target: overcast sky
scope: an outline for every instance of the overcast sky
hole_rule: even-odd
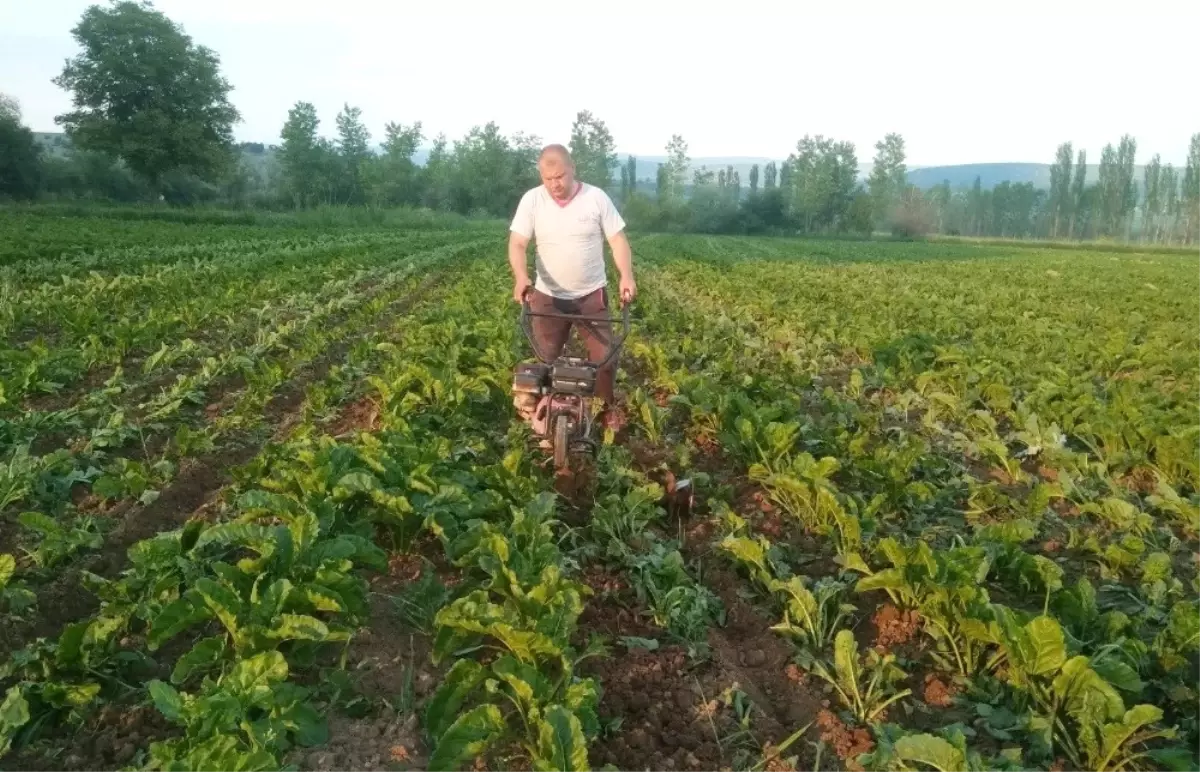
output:
[[[869,161],[875,141],[891,130],[904,136],[911,166],[1000,161],[1052,161],[1056,145],[1070,139],[1096,162],[1103,144],[1130,132],[1138,141],[1138,163],[1159,152],[1165,162],[1184,163],[1189,136],[1200,129],[1194,49],[1200,2],[1143,0],[1127,4],[1054,0],[965,3],[921,0],[823,3],[753,0],[713,3],[713,12],[697,12],[697,3],[654,0],[600,0],[594,3],[335,0],[158,0],[155,5],[219,55],[243,122],[234,128],[237,139],[275,143],[288,110],[299,99],[318,107],[324,133],[333,134],[335,115],[345,101],[359,107],[376,141],[387,121],[422,122],[428,137],[444,131],[451,140],[493,119],[505,133],[524,131],[565,144],[576,111],[588,108],[607,123],[622,154],[660,155],[673,132],[687,139],[691,156],[787,156],[801,135],[819,133],[855,142],[861,162]],[[56,132],[54,116],[70,108],[69,95],[50,82],[77,48],[70,33],[89,0],[0,0],[0,90],[17,98],[32,129]]]

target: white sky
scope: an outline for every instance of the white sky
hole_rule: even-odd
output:
[[[713,3],[711,12],[696,11],[697,1],[601,0],[597,3],[376,0],[158,0],[155,5],[219,55],[243,122],[234,129],[238,140],[275,142],[288,110],[298,99],[314,102],[325,134],[333,135],[335,115],[345,101],[360,108],[375,141],[387,121],[422,122],[428,138],[443,130],[451,140],[493,119],[505,133],[524,131],[565,144],[576,111],[587,108],[607,122],[622,154],[660,155],[673,132],[685,136],[691,156],[787,156],[801,135],[819,133],[855,142],[860,162],[869,162],[875,141],[891,130],[905,136],[909,166],[996,161],[1052,161],[1057,143],[1070,140],[1096,163],[1102,146],[1128,132],[1138,140],[1138,163],[1160,152],[1164,162],[1184,163],[1189,136],[1200,129],[1195,58],[1188,46],[1200,19],[1200,2],[1141,0],[1132,4],[1054,0],[977,3],[923,0],[824,3],[754,0]],[[33,130],[57,131],[53,118],[70,108],[69,95],[50,82],[77,48],[70,33],[89,0],[0,0],[0,90],[18,99]],[[618,43],[633,50],[622,57]]]

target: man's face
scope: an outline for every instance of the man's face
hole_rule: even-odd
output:
[[[567,199],[574,190],[574,170],[570,164],[554,156],[548,156],[539,163],[539,170],[543,184],[554,198],[561,201]]]

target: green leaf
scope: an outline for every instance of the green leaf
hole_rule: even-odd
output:
[[[476,661],[468,659],[458,659],[445,676],[440,686],[430,700],[425,712],[425,727],[432,737],[440,737],[455,719],[466,698],[486,676],[486,671]]]
[[[178,691],[171,686],[160,680],[154,679],[147,684],[153,702],[163,716],[173,723],[182,724],[184,707],[182,698]]]
[[[11,747],[12,740],[20,729],[30,720],[29,705],[22,692],[20,685],[14,685],[7,690],[5,700],[0,705],[0,758],[7,754]]]
[[[239,629],[238,616],[244,603],[234,590],[226,585],[206,577],[196,581],[195,588],[205,604],[222,623],[230,634],[236,637]]]
[[[172,672],[171,683],[178,685],[187,681],[192,674],[205,671],[219,662],[223,655],[226,647],[226,636],[212,636],[200,640],[185,654],[177,660]]]
[[[1144,688],[1144,683],[1134,669],[1125,662],[1107,657],[1092,661],[1091,665],[1098,675],[1120,690],[1133,694],[1140,694]]]
[[[3,590],[11,579],[15,572],[16,562],[13,556],[9,554],[0,554],[0,590]]]
[[[505,730],[505,724],[500,710],[496,705],[485,704],[477,706],[459,717],[437,741],[427,765],[430,771],[453,770],[460,769],[465,762],[483,753],[492,741],[502,736]]]
[[[30,529],[43,536],[61,535],[65,533],[63,527],[54,519],[40,512],[26,511],[17,516],[20,524]]]
[[[193,549],[198,550],[210,544],[249,548],[265,557],[273,552],[274,546],[273,529],[267,526],[250,523],[232,522],[211,526],[199,537]]]
[[[288,665],[282,653],[275,651],[269,651],[238,661],[222,681],[222,685],[227,686],[233,693],[248,696],[259,690],[268,688],[271,684],[286,680],[288,673]]]
[[[373,475],[367,472],[358,471],[349,473],[342,476],[338,481],[335,488],[343,490],[350,493],[359,493],[368,494],[374,491],[381,489],[378,479]]]
[[[1066,648],[1064,635],[1061,626],[1054,618],[1046,616],[1039,616],[1028,623],[1024,629],[1027,634],[1018,646],[1022,666],[1030,675],[1044,675],[1060,669],[1066,660]]]
[[[42,696],[45,701],[54,707],[64,707],[79,708],[91,702],[100,693],[100,684],[93,682],[76,683],[49,682],[42,685]]]
[[[543,719],[538,721],[538,758],[533,759],[535,768],[541,770],[589,770],[587,746],[580,721],[575,715],[561,705],[552,705],[545,711]]]
[[[269,636],[277,640],[301,640],[324,641],[330,638],[330,632],[326,624],[313,616],[293,614],[281,614],[278,619],[275,626],[269,631]]]
[[[835,638],[834,655],[834,662],[836,674],[841,687],[846,694],[852,696],[860,694],[858,683],[858,654],[856,642],[853,634],[850,630],[842,629],[837,634]]]
[[[1160,768],[1174,772],[1193,772],[1198,768],[1195,754],[1193,750],[1185,747],[1170,747],[1147,751],[1147,756],[1156,762]]]
[[[155,651],[165,642],[193,625],[211,618],[212,614],[196,594],[188,592],[162,609],[152,621],[147,637],[147,645],[150,651]]]
[[[895,742],[894,748],[897,755],[905,761],[925,764],[941,772],[957,772],[967,769],[966,759],[963,753],[946,740],[929,734],[906,735]]]

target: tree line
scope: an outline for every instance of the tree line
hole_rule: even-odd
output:
[[[22,123],[17,102],[0,95],[0,198],[96,198],[117,201],[165,200],[175,204],[210,203],[280,209],[326,206],[419,207],[481,216],[508,217],[523,192],[539,183],[535,162],[542,138],[524,133],[506,134],[493,122],[471,128],[462,138],[427,137],[422,123],[387,123],[382,137],[373,137],[362,121],[360,109],[346,104],[335,117],[332,136],[325,136],[314,104],[300,100],[287,112],[278,146],[233,142],[232,127],[241,117],[229,101],[230,85],[220,74],[219,58],[148,3],[124,0],[107,7],[91,6],[71,31],[82,50],[53,82],[72,93],[73,109],[55,119],[65,130],[66,146],[45,148]],[[602,119],[585,110],[576,114],[569,141],[580,179],[610,191],[634,226],[647,229],[717,233],[866,234],[881,231],[907,235],[938,233],[987,237],[1085,239],[1193,243],[1200,228],[1200,133],[1192,135],[1183,171],[1154,156],[1135,179],[1136,141],[1128,135],[1102,149],[1096,178],[1090,180],[1086,152],[1067,142],[1058,146],[1048,189],[1007,181],[986,190],[977,176],[973,185],[952,189],[949,180],[925,190],[908,183],[904,137],[891,132],[875,143],[869,176],[860,179],[858,152],[853,142],[806,134],[786,159],[747,170],[694,168],[684,136],[672,135],[653,179],[639,179],[637,158],[618,159],[613,136]],[[432,143],[423,164],[415,158],[427,141]]]

